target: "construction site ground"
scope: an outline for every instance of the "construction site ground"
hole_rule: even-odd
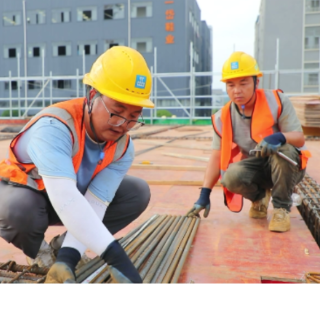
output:
[[[239,213],[230,212],[224,204],[221,186],[217,185],[213,190],[211,196],[211,211],[207,219],[202,218],[195,238],[179,279],[179,283],[235,283],[304,282],[306,272],[320,272],[320,250],[297,208],[293,207],[291,213],[291,231],[284,233],[276,233],[268,231],[268,226],[272,205],[269,208],[268,219],[258,220],[248,218],[248,212],[251,203],[245,199],[243,210]],[[117,234],[115,238],[120,238],[155,214],[166,215],[185,215],[197,199],[210,153],[212,130],[212,126],[186,126],[180,127],[146,126],[133,133],[136,156],[133,165],[128,174],[145,179],[149,183],[151,191],[151,199],[149,205],[145,211],[139,218]],[[318,167],[320,158],[320,140],[314,141],[307,140],[306,144],[312,155],[306,172],[320,184],[320,171]],[[0,239],[0,262],[13,260],[20,264],[27,265],[26,258],[20,250]],[[45,238],[48,242],[56,235],[64,232],[66,228],[59,226],[52,226],[46,231]],[[8,135],[7,140],[0,140],[0,159],[4,158],[9,145]],[[95,257],[95,253],[87,251],[88,256]],[[194,159],[188,157],[199,157]]]

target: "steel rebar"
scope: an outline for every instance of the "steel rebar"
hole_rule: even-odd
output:
[[[166,217],[167,216],[160,216],[155,222],[144,230],[141,234],[139,238],[137,238],[127,246],[125,250],[128,256],[138,248],[140,244],[144,242],[162,222]]]
[[[77,278],[77,284],[80,284],[87,279],[95,272],[99,269],[104,265],[106,264],[105,261],[104,261],[100,259],[100,262],[99,262],[90,269],[89,269],[82,274],[78,277]]]
[[[174,217],[169,217],[169,218],[159,231],[160,231],[158,234],[153,236],[151,241],[148,244],[142,254],[135,259],[134,258],[132,259],[136,268],[139,269],[146,259],[150,254],[155,247],[159,244],[162,238],[172,224],[173,220],[174,222]]]
[[[134,264],[138,258],[153,241],[155,239],[165,226],[166,224],[170,219],[170,217],[166,216],[157,227],[157,228],[154,229],[154,231],[151,236],[149,236],[135,252],[132,256],[131,259],[131,260]]]
[[[186,243],[193,229],[195,222],[195,218],[186,218],[186,220],[189,220],[187,226],[187,230],[182,234],[182,238],[180,242],[176,247],[175,253],[173,257],[170,265],[166,272],[165,276],[164,277],[161,282],[164,283],[170,283],[170,281],[174,272],[179,261]]]
[[[152,277],[156,271],[156,267],[160,264],[159,259],[157,260],[158,255],[165,245],[171,233],[174,229],[178,223],[178,219],[175,217],[173,217],[173,221],[172,221],[170,226],[166,233],[164,235],[160,242],[155,249],[140,271],[140,275],[144,282],[146,282],[150,281],[149,278],[146,278],[147,275],[152,278]]]
[[[192,232],[184,249],[182,255],[171,280],[171,283],[177,283],[183,267],[186,259],[187,257],[192,244],[200,222],[200,218],[194,218],[195,220],[195,224],[193,227]]]
[[[129,233],[129,234],[119,240],[119,243],[124,247],[125,247],[135,239],[146,227],[156,219],[160,216],[156,214],[149,219],[141,226],[141,225],[137,227],[137,228],[130,232]]]
[[[177,224],[175,226],[173,230],[169,235],[164,245],[161,249],[158,256],[156,261],[153,264],[149,271],[144,280],[144,282],[152,282],[151,280],[155,278],[157,278],[158,274],[160,273],[164,263],[166,262],[163,260],[166,255],[167,251],[171,245],[171,244],[174,240],[175,237],[178,232],[180,227],[183,222],[183,217],[179,217],[175,220],[177,220]]]
[[[156,282],[161,283],[166,275],[167,272],[170,266],[178,248],[181,242],[182,241],[186,231],[188,229],[190,222],[191,224],[191,219],[189,219],[185,217],[183,217],[182,222],[182,224],[178,231],[167,252],[157,272],[151,282],[154,283]]]

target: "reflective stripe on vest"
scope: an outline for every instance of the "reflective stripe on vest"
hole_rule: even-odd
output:
[[[273,128],[277,123],[282,111],[282,106],[277,90],[268,91],[270,90],[256,89],[256,100],[252,115],[251,124],[251,136],[252,140],[258,143],[265,137],[274,133]],[[215,132],[221,137],[221,151],[220,172],[221,178],[228,168],[230,163],[239,161],[241,157],[240,151],[237,145],[233,141],[233,133],[231,111],[231,101],[222,108],[220,115],[212,115],[212,121]],[[231,211],[238,212],[242,209],[243,200],[241,195],[234,194],[225,188],[223,188],[225,199],[225,203]],[[303,159],[300,164],[306,165],[308,155],[308,151],[304,151],[305,147],[301,148],[301,154],[300,159]]]
[[[38,171],[34,164],[30,164],[20,163],[16,158],[13,152],[16,143],[21,135],[42,117],[50,117],[55,118],[65,124],[70,131],[73,143],[72,154],[72,160],[75,172],[76,174],[80,168],[85,146],[85,128],[83,124],[83,105],[84,99],[80,98],[56,104],[50,107],[45,108],[34,117],[11,142],[9,150],[9,157],[0,163],[0,179],[16,184],[23,185],[39,190],[44,190],[44,185],[41,176],[39,176]],[[129,142],[130,137],[126,133],[116,144],[112,141],[107,142],[104,148],[104,158],[101,164],[97,165],[93,174],[92,179],[102,170],[112,162],[118,161],[126,152]]]

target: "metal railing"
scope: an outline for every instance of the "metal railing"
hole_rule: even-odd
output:
[[[211,79],[219,78],[221,73],[209,72],[195,72],[193,68],[192,72],[174,73],[152,73],[153,83],[151,98],[155,103],[155,109],[146,109],[143,117],[152,123],[165,119],[188,120],[190,124],[203,120],[209,120],[212,113],[221,108],[228,100],[227,94],[221,90],[219,93],[203,94],[198,93],[206,86],[211,87]],[[79,70],[76,70],[76,74],[69,76],[53,76],[51,72],[48,76],[12,77],[10,71],[8,77],[0,77],[0,87],[3,93],[0,99],[0,119],[23,119],[32,116],[48,105],[51,105],[57,102],[84,96],[85,88],[82,82],[83,74],[79,75]],[[265,89],[274,89],[279,87],[288,81],[288,77],[296,76],[301,82],[301,89],[285,93],[290,96],[298,95],[315,94],[320,95],[320,68],[318,69],[290,70],[264,70],[263,82],[261,87]],[[172,87],[167,83],[173,80],[183,79],[188,85],[180,88]],[[57,88],[58,80],[62,81],[67,79],[69,88]],[[26,81],[29,88],[27,97],[22,89],[25,85]],[[166,110],[173,115],[165,116],[161,115],[161,110]],[[207,84],[199,84],[201,78],[207,77]],[[309,78],[309,82],[307,75],[316,75]],[[65,82],[59,82],[60,86]]]

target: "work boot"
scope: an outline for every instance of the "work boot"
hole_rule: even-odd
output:
[[[50,268],[54,263],[56,259],[57,254],[61,246],[65,236],[65,234],[61,235],[59,235],[55,237],[51,240],[49,244],[44,240],[43,240],[38,253],[35,259],[29,258],[31,257],[26,257],[29,265],[37,264],[39,267],[43,267]],[[90,261],[91,259],[84,253],[76,267],[76,269],[79,268]]]
[[[267,217],[267,211],[270,200],[271,195],[271,191],[268,189],[267,188],[265,197],[259,200],[253,202],[249,211],[249,217],[257,219],[262,219]]]
[[[277,208],[273,210],[273,213],[272,218],[269,224],[269,229],[270,231],[281,232],[285,232],[289,230],[290,230],[290,220],[289,213],[286,209],[282,208]]]

